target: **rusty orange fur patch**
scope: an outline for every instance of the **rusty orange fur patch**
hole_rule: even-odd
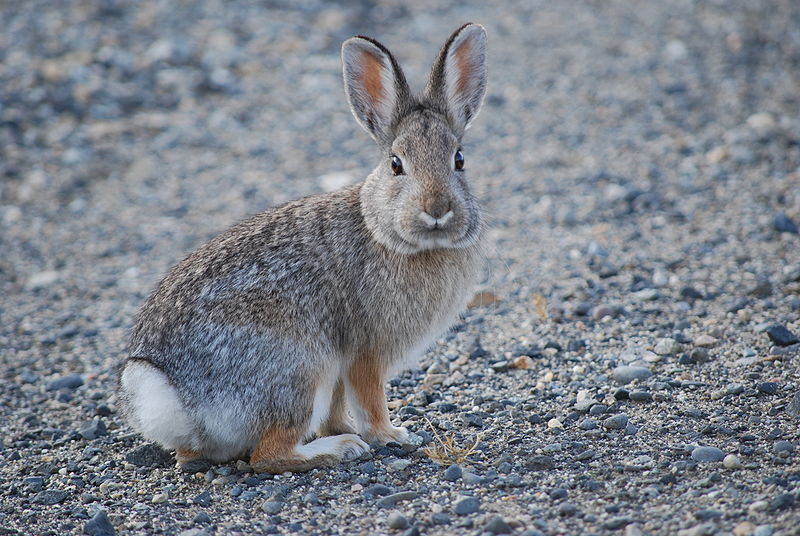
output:
[[[260,439],[258,444],[252,452],[250,462],[252,466],[264,460],[269,460],[291,458],[295,456],[295,448],[303,435],[302,431],[296,428],[273,428],[264,433]]]
[[[201,453],[193,450],[187,449],[176,449],[176,461],[183,463],[183,462],[187,462],[192,460],[199,459],[202,457]]]
[[[354,361],[348,372],[348,378],[359,403],[366,412],[368,420],[373,431],[385,430],[389,425],[389,417],[384,387],[384,369],[373,356],[367,354],[361,356]]]

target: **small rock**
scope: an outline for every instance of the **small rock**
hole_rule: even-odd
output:
[[[55,379],[49,382],[46,387],[47,391],[55,391],[63,389],[68,389],[73,390],[83,385],[84,381],[80,374],[75,373]]]
[[[582,430],[593,430],[598,428],[598,423],[594,419],[586,418],[579,423],[578,427]]]
[[[547,426],[550,429],[558,429],[563,428],[563,424],[558,419],[554,418],[548,421]]]
[[[710,536],[716,533],[717,530],[715,524],[710,522],[685,529],[682,529],[677,532],[677,536]]]
[[[725,455],[723,451],[715,447],[696,447],[691,454],[691,458],[696,461],[705,463],[722,461],[724,459]]]
[[[35,290],[48,287],[57,282],[60,278],[60,273],[57,271],[50,270],[36,273],[30,276],[26,284],[27,289],[31,290]]]
[[[734,527],[733,532],[734,536],[751,536],[757,527],[751,522],[747,521],[743,521],[738,524]]]
[[[209,491],[204,491],[193,499],[193,502],[198,505],[205,507],[211,506],[212,500]]]
[[[753,531],[753,536],[773,536],[774,531],[771,525],[760,525]]]
[[[703,334],[695,338],[693,342],[694,345],[700,347],[713,347],[719,340],[707,334]]]
[[[70,495],[66,492],[61,490],[45,490],[36,494],[31,501],[30,503],[51,506],[63,502]]]
[[[23,482],[30,492],[36,493],[40,492],[43,488],[44,481],[43,477],[39,476],[34,476],[30,477],[23,478]]]
[[[394,511],[389,514],[387,518],[387,524],[389,528],[396,530],[404,529],[408,527],[409,525],[407,518],[398,512]]]
[[[559,516],[564,517],[570,517],[576,514],[578,510],[577,506],[572,503],[566,502],[561,504],[558,508],[558,512]]]
[[[483,530],[489,532],[493,534],[510,534],[514,531],[507,522],[500,516],[494,516],[484,525]]]
[[[705,348],[695,348],[691,350],[688,356],[690,363],[705,363],[709,361],[709,351]]]
[[[722,512],[712,509],[702,509],[694,512],[694,517],[701,521],[708,521],[722,518]]]
[[[453,464],[446,469],[443,476],[444,479],[451,482],[455,482],[461,478],[463,473],[462,469],[458,464]]]
[[[211,523],[212,519],[209,515],[209,514],[204,511],[201,511],[197,513],[193,519],[193,523],[200,524]]]
[[[166,494],[162,493],[154,494],[151,500],[151,503],[156,504],[161,504],[167,502],[168,498]]]
[[[656,354],[664,356],[670,356],[675,354],[680,351],[681,347],[678,342],[671,338],[663,338],[658,340],[655,346],[654,351]]]
[[[771,511],[776,511],[781,510],[788,509],[793,507],[795,503],[795,496],[791,493],[782,493],[770,501],[768,508]]]
[[[281,501],[273,500],[269,500],[264,502],[261,506],[262,511],[269,515],[275,515],[280,512],[283,507],[283,503]]]
[[[652,376],[652,372],[648,368],[634,365],[621,365],[612,370],[612,375],[617,382],[624,385],[636,380],[642,381]]]
[[[466,515],[478,512],[480,509],[480,502],[477,498],[473,497],[463,497],[455,502],[454,507],[454,512],[459,515]]]
[[[407,459],[398,459],[387,463],[387,469],[391,472],[399,472],[404,470],[409,467],[412,463],[412,461]]]
[[[125,457],[126,461],[134,465],[142,467],[168,467],[174,464],[174,460],[170,454],[155,443],[151,443],[140,446],[127,453]]]
[[[88,440],[93,440],[102,436],[108,435],[107,428],[104,422],[98,417],[96,417],[88,424],[81,429],[80,433],[82,437]]]
[[[779,213],[774,217],[773,222],[773,226],[776,231],[780,232],[784,232],[794,234],[800,234],[800,229],[798,229],[798,225],[787,215],[784,213]]]
[[[179,463],[181,472],[192,474],[208,472],[211,467],[211,463],[207,460],[203,459],[196,459]]]
[[[629,395],[630,400],[641,402],[647,402],[651,401],[653,397],[651,393],[647,391],[643,391],[639,390],[640,391],[631,391]]]
[[[616,311],[614,308],[607,305],[599,305],[593,310],[591,315],[593,319],[597,321],[602,319],[606,317],[613,317],[616,315]]]
[[[758,391],[762,393],[769,394],[774,394],[778,392],[779,385],[775,382],[762,382],[757,385]]]
[[[389,508],[393,507],[398,503],[403,501],[412,500],[417,497],[417,493],[413,491],[403,491],[395,493],[386,496],[375,503],[378,508]]]
[[[795,448],[794,444],[792,442],[785,440],[777,440],[773,445],[773,451],[775,454],[779,454],[783,452],[792,453],[794,452]]]
[[[546,470],[551,469],[555,467],[555,461],[552,456],[542,455],[535,455],[528,458],[524,460],[524,465],[527,469],[536,470]]]
[[[742,464],[740,459],[737,455],[729,454],[723,458],[723,466],[728,469],[732,470],[741,468]]]
[[[534,362],[532,358],[528,356],[524,355],[515,358],[512,363],[514,368],[522,370],[528,370],[534,367]]]
[[[795,418],[800,417],[800,391],[797,391],[791,398],[786,408],[786,413]]]
[[[606,418],[603,422],[603,426],[610,430],[617,430],[624,429],[628,423],[628,419],[627,415],[623,414],[619,414]]]
[[[115,530],[109,519],[105,510],[99,509],[92,518],[85,523],[83,529],[83,533],[90,536],[115,536]]]
[[[774,324],[767,328],[766,332],[770,340],[775,344],[779,346],[788,346],[800,342],[795,334],[788,330],[784,325]]]

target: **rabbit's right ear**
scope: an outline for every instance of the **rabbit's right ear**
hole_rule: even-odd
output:
[[[345,41],[342,47],[343,72],[345,89],[353,114],[360,124],[378,143],[391,143],[391,130],[394,122],[399,116],[400,106],[410,98],[410,91],[402,71],[388,50],[381,43],[366,37],[358,36]]]

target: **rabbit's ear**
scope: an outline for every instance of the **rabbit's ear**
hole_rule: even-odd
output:
[[[425,92],[427,99],[448,113],[456,129],[463,132],[479,112],[485,93],[487,80],[486,57],[487,39],[485,29],[480,24],[468,23],[454,32],[443,46],[433,66]]]
[[[388,50],[381,43],[366,37],[358,36],[346,40],[342,47],[343,72],[345,89],[353,114],[361,125],[380,143],[391,142],[391,130],[399,115],[400,108],[410,97],[410,91],[402,71]]]

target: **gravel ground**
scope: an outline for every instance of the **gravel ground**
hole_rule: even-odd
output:
[[[0,391],[0,534],[431,534],[797,535],[800,501],[800,343],[800,4],[792,0],[589,2],[414,2],[232,1],[10,1],[0,8]],[[418,88],[444,36],[467,19],[485,24],[490,38],[490,86],[482,114],[469,133],[464,155],[492,225],[482,301],[412,369],[389,383],[392,418],[420,434],[430,450],[391,445],[340,467],[291,476],[253,475],[244,461],[181,474],[170,455],[149,446],[123,423],[116,411],[115,381],[134,312],[169,267],[194,248],[247,215],[293,198],[359,181],[376,162],[376,150],[351,117],[342,91],[339,50],[342,40],[360,32],[377,37],[393,50]]]

